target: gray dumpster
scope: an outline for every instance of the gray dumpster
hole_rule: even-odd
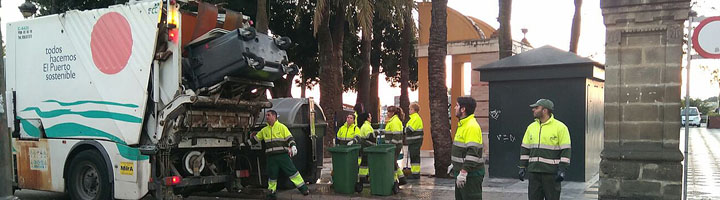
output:
[[[292,158],[293,162],[305,181],[311,183],[315,183],[320,177],[323,161],[323,145],[322,143],[325,130],[327,126],[326,120],[322,109],[316,101],[313,105],[314,109],[314,124],[310,120],[310,106],[308,98],[279,98],[269,100],[273,105],[271,109],[275,110],[278,114],[278,120],[287,126],[296,141],[298,150],[298,154]],[[293,184],[285,177],[281,176],[277,183],[280,188],[294,188]],[[260,115],[256,124],[263,126],[265,125],[265,109]],[[310,129],[314,126],[314,135]]]

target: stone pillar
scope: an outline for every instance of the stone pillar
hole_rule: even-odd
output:
[[[683,156],[679,150],[680,122],[681,73],[684,21],[688,19],[690,0],[600,0],[606,28],[606,60],[604,149],[601,155],[599,199],[681,199],[682,190],[682,164]]]

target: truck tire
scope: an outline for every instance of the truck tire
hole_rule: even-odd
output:
[[[86,150],[77,154],[72,160],[69,166],[70,167],[67,179],[67,190],[71,198],[72,199],[95,200],[112,199],[112,190],[108,175],[107,167],[103,158],[97,151],[91,150]]]

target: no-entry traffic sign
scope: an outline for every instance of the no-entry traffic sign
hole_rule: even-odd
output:
[[[692,38],[692,45],[696,52],[701,56],[705,58],[720,58],[720,15],[715,17],[710,17],[700,22],[700,23],[694,30]]]

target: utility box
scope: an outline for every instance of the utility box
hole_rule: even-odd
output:
[[[590,59],[550,46],[544,46],[517,55],[505,58],[493,63],[473,68],[481,72],[480,80],[489,82],[489,122],[490,128],[489,141],[489,176],[500,178],[517,178],[521,145],[527,126],[535,120],[529,105],[534,103],[541,98],[549,99],[554,102],[553,114],[556,119],[562,121],[569,129],[572,146],[571,163],[567,172],[566,181],[587,181],[599,172],[600,154],[603,148],[604,118],[604,66]]]

